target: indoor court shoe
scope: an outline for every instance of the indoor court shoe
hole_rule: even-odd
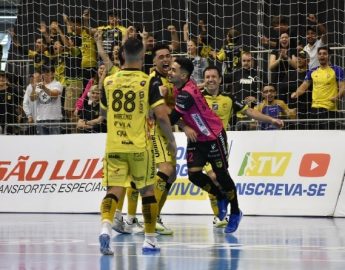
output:
[[[122,219],[115,218],[114,221],[112,228],[114,230],[118,233],[124,234],[128,234],[132,233],[126,228],[126,225],[124,221],[123,222],[123,217],[120,218]]]
[[[129,220],[126,220],[126,223],[124,229],[126,231],[137,234],[143,234],[144,232],[144,228],[139,222],[137,218],[133,218]]]
[[[99,236],[100,248],[100,252],[104,255],[112,255],[115,253],[111,250],[110,245],[110,235],[106,234],[102,234]]]
[[[222,220],[221,220],[216,216],[214,216],[213,222],[213,226],[216,228],[221,228],[225,227],[228,223],[228,218],[226,217]]]
[[[145,253],[155,252],[159,252],[160,251],[160,247],[158,246],[157,241],[152,241],[148,239],[145,239],[142,247],[142,251]]]
[[[220,220],[224,220],[224,218],[225,218],[227,214],[227,210],[229,203],[228,199],[224,198],[225,199],[218,200],[217,203],[219,214],[218,212],[218,217]]]
[[[173,231],[169,228],[164,225],[162,219],[160,218],[158,218],[156,224],[156,233],[162,235],[172,235],[173,233]]]
[[[236,231],[242,218],[243,214],[241,210],[239,210],[239,214],[230,214],[228,223],[224,231],[226,233],[232,233]]]

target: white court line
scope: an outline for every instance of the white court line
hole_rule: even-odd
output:
[[[198,257],[192,256],[184,256],[180,254],[178,255],[163,255],[160,253],[155,253],[150,255],[138,254],[127,254],[126,257],[132,257],[149,258],[155,256],[165,259],[169,259],[169,258],[181,260],[182,259],[190,259],[205,260],[209,261],[210,260],[222,260],[226,259],[231,260],[248,261],[265,262],[263,261],[276,262],[321,262],[340,263],[345,262],[345,259],[323,259],[315,258],[308,259],[279,257],[277,258],[272,258],[272,256],[266,258],[261,255],[258,257],[243,257],[240,255],[239,257],[207,256],[202,256]],[[51,252],[47,253],[33,253],[27,252],[23,253],[13,252],[0,252],[0,256],[3,255],[23,255],[21,254],[30,255],[40,255],[38,256],[47,255],[60,255],[73,257],[86,256],[90,256],[99,257],[106,256],[99,253],[55,253]],[[116,257],[123,257],[122,253],[117,256],[116,254],[113,256],[108,256],[116,261]]]

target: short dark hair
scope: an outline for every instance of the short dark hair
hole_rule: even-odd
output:
[[[42,65],[41,68],[40,73],[43,74],[41,73],[55,72],[55,69],[53,65]]]
[[[119,17],[116,11],[112,11],[108,12],[108,19],[110,17],[114,17],[119,18]]]
[[[183,57],[179,57],[175,59],[175,62],[180,65],[181,69],[185,70],[186,71],[187,71],[189,78],[193,72],[194,68],[193,62],[188,58]]]
[[[131,62],[137,60],[138,57],[140,53],[144,48],[144,46],[141,40],[134,38],[128,38],[124,44],[123,47],[123,49],[125,57],[125,62]]]
[[[313,33],[317,33],[317,30],[315,26],[308,26],[307,28],[307,32],[310,31],[315,32]]]
[[[211,70],[216,70],[220,78],[221,76],[222,78],[221,70],[216,66],[213,65],[206,67],[203,72],[203,77],[205,77],[205,75],[206,71]]]
[[[170,52],[170,49],[168,45],[163,43],[161,43],[156,45],[155,45],[153,49],[152,48],[152,53],[153,57],[154,57],[157,51],[160,50],[166,49],[167,50]]]
[[[319,53],[320,50],[326,50],[328,53],[329,55],[331,53],[329,47],[327,46],[322,46],[317,49],[317,53]]]

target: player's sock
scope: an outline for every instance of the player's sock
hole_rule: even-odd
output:
[[[210,204],[213,212],[214,214],[214,216],[218,216],[219,213],[217,197],[209,193],[208,195],[209,195]]]
[[[113,194],[109,193],[103,198],[101,205],[101,210],[100,208],[102,222],[108,221],[111,225],[112,223],[118,202],[118,198]]]
[[[240,212],[236,191],[236,189],[232,189],[232,190],[225,192],[226,198],[229,200],[231,208],[230,210],[231,214],[239,214]]]
[[[130,216],[134,218],[135,218],[137,210],[137,206],[139,194],[139,191],[130,187],[131,188],[127,188],[127,196],[128,208],[127,219],[128,221]]]
[[[172,185],[172,183],[166,183],[164,192],[163,193],[161,198],[158,202],[158,216],[159,216],[164,205],[167,199],[170,189]]]
[[[155,196],[150,196],[146,197],[142,197],[142,213],[144,218],[144,222],[145,234],[148,233],[155,233],[155,229],[157,218],[158,209],[158,205]]]
[[[117,204],[116,211],[118,211],[122,213],[123,206],[124,202],[125,194],[124,192],[123,195],[118,198],[118,202]]]
[[[166,189],[166,185],[169,178],[169,176],[162,172],[158,171],[156,177],[156,181],[154,185],[154,189],[155,197],[159,205],[161,200],[164,195]]]

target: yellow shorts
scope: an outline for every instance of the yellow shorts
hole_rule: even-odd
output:
[[[150,185],[154,184],[155,180],[156,171],[154,159],[153,154],[153,150],[145,150],[147,151],[136,153],[106,153],[103,163],[103,174],[102,185],[108,187],[117,186],[124,187],[128,187],[128,181],[130,178],[130,185],[136,189],[140,189]]]
[[[168,150],[167,144],[168,146],[168,144],[167,140],[158,126],[155,126],[154,130],[151,134],[151,138],[155,157],[155,163],[157,164],[165,162],[169,162],[175,164],[176,164],[176,157],[173,157]]]
[[[83,89],[83,81],[81,80],[76,80],[66,79],[65,84],[66,85],[65,94],[64,109],[68,111],[74,111],[76,102],[82,93]]]

